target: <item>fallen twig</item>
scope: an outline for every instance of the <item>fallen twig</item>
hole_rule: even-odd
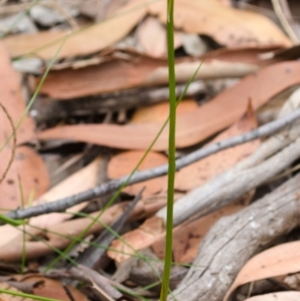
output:
[[[115,232],[119,232],[128,218],[132,212],[135,206],[140,199],[145,188],[143,188],[136,196],[134,200],[133,200],[125,210],[123,214],[116,219],[110,227],[110,231],[106,229],[94,240],[94,244],[97,244],[97,246],[93,245],[89,246],[86,250],[81,253],[77,259],[77,262],[86,267],[95,268],[95,264],[99,269],[99,262],[104,254],[105,254],[106,250],[105,248],[99,248],[98,245],[109,246],[115,238],[115,236],[112,230]]]
[[[275,133],[296,121],[300,116],[300,109],[298,109],[284,117],[264,125],[250,132],[228,139],[219,142],[208,146],[176,160],[176,168],[179,169],[201,159],[225,149],[251,141],[259,138],[268,136]],[[48,213],[55,212],[60,212],[75,205],[90,199],[101,196],[119,189],[127,180],[129,176],[124,176],[119,179],[110,181],[78,194],[74,195],[49,203],[35,206],[23,209],[19,209],[11,212],[6,215],[7,216],[14,219],[23,219]],[[140,172],[135,173],[127,184],[128,185],[141,182],[150,179],[167,174],[168,166],[167,164],[155,168]]]

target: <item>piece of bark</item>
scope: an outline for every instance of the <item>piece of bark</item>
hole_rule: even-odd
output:
[[[221,300],[237,274],[244,264],[255,254],[268,246],[274,239],[287,233],[300,224],[300,196],[299,192],[300,184],[300,174],[299,174],[275,190],[245,209],[231,216],[223,218],[213,226],[201,244],[197,258],[186,276],[175,291],[169,296],[169,300],[180,300],[199,301],[204,300],[217,301]],[[226,235],[223,234],[226,229]]]

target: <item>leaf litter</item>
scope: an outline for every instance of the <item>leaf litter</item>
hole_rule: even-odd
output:
[[[168,94],[162,92],[169,82],[166,59],[166,3],[163,1],[128,0],[128,1],[61,1],[50,4],[45,1],[31,7],[19,1],[3,4],[0,18],[16,18],[28,8],[26,19],[34,30],[29,34],[20,27],[13,28],[6,27],[0,47],[1,77],[1,103],[7,112],[0,110],[1,145],[0,175],[4,174],[4,180],[0,183],[1,214],[25,206],[48,206],[56,200],[84,192],[110,180],[115,180],[130,174],[168,117]],[[179,104],[177,111],[176,147],[178,157],[184,159],[192,151],[256,129],[261,123],[276,119],[291,90],[300,85],[297,46],[292,46],[295,39],[283,19],[285,17],[293,25],[287,6],[280,5],[284,17],[275,10],[276,22],[261,14],[260,6],[256,12],[240,7],[233,7],[230,1],[175,1],[175,32],[177,86],[186,84],[201,63],[200,70],[195,78],[202,85]],[[0,227],[0,261],[17,262],[26,259],[25,264],[30,272],[36,272],[28,275],[10,275],[20,285],[28,281],[32,294],[61,300],[94,300],[100,297],[110,301],[120,297],[129,301],[128,295],[137,296],[136,290],[153,282],[155,269],[161,274],[160,262],[164,257],[165,220],[156,213],[166,205],[166,175],[123,188],[122,193],[110,208],[105,207],[111,195],[95,198],[70,207],[66,212],[47,213],[46,210],[27,221],[26,225],[15,227],[8,224]],[[198,249],[205,251],[205,240],[216,226],[259,201],[265,193],[271,192],[298,172],[296,166],[287,166],[285,174],[262,184],[225,207],[208,208],[207,211],[195,212],[195,216],[174,227],[173,262],[197,267]],[[221,180],[225,172],[244,165],[248,157],[259,158],[265,145],[259,139],[238,146],[231,147],[176,171],[175,201],[192,194],[199,187]],[[55,278],[44,272],[57,248],[62,250],[79,236],[83,250],[111,225],[124,214],[132,199],[143,187],[147,187],[120,233],[113,233],[118,239],[110,245],[100,246],[108,250],[106,258],[100,259],[104,277],[99,279],[95,270],[88,271],[77,267],[71,269],[66,259],[60,262]],[[238,286],[263,279],[273,279],[286,286],[285,276],[300,272],[296,263],[298,238],[295,241],[268,248],[245,263],[238,275],[230,275],[225,291],[236,301],[240,295],[233,294]],[[142,256],[144,248],[151,248],[150,263],[143,257],[140,260],[151,265],[151,259],[159,263],[154,270],[148,269],[143,279],[138,279],[133,263],[126,261],[128,279],[134,282],[121,284],[111,278],[113,272],[122,270],[120,263],[131,256]],[[167,163],[168,130],[164,130],[138,170],[148,170]],[[299,298],[291,285],[288,292],[276,291],[275,285],[272,294],[263,286],[258,296],[242,295],[245,300],[293,300]],[[41,105],[27,111],[26,105],[42,79],[42,72],[51,60],[63,38],[68,36],[34,102]],[[59,103],[63,104],[65,112],[62,116],[59,113],[43,120],[37,118],[40,109]],[[189,275],[184,279],[181,276],[174,282],[174,293],[181,300],[180,291],[186,287]],[[57,162],[67,162],[63,178],[58,175],[63,166],[46,163],[48,157],[56,158]],[[103,291],[103,283],[127,293]],[[157,296],[157,289],[138,294],[146,296]],[[279,143],[297,139],[291,134],[283,137]],[[209,300],[221,300],[225,294],[218,296],[211,293]],[[16,127],[16,145],[11,137],[13,126]],[[73,265],[80,256],[75,252],[71,253]],[[87,229],[93,217],[99,221]],[[246,249],[251,240],[240,241]],[[13,290],[5,281],[3,289]],[[270,228],[275,241],[277,231]],[[84,270],[90,278],[79,276]],[[256,160],[257,167],[266,159]],[[289,235],[280,238],[289,241]],[[52,188],[49,180],[57,184]],[[222,275],[222,270],[212,272]],[[91,234],[84,243],[81,240]],[[98,109],[91,104],[99,103]],[[294,173],[287,171],[293,167]],[[1,293],[6,300],[8,295]]]

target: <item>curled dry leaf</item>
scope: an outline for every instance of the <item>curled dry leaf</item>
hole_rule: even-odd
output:
[[[0,193],[1,197],[0,204],[1,209],[11,210],[21,206],[23,197],[24,204],[27,204],[31,195],[37,197],[44,193],[49,188],[49,177],[45,166],[39,155],[29,147],[25,146],[16,146],[16,152],[12,164],[9,169],[4,180],[0,186]],[[0,86],[1,103],[5,108],[14,125],[17,125],[25,112],[25,102],[21,93],[21,80],[20,75],[15,72],[12,67],[7,53],[2,44],[0,44],[0,79],[1,77]],[[13,139],[7,140],[11,135],[13,130],[6,115],[0,107],[0,177],[1,179],[6,169],[13,150]],[[16,131],[17,144],[21,144],[26,141],[35,139],[34,125],[32,119],[26,114],[20,126]],[[19,179],[22,185],[22,197],[21,194]]]
[[[253,74],[246,77],[232,87],[220,93],[216,97],[206,104],[186,114],[178,115],[177,119],[176,146],[180,148],[190,146],[195,144],[235,122],[243,113],[250,99],[255,110],[267,102],[272,97],[285,89],[294,85],[300,83],[300,63],[296,61],[284,62],[268,66]],[[121,126],[117,125],[99,124],[89,124],[70,126],[61,126],[38,133],[39,139],[70,139],[124,149],[135,149],[143,150],[147,149],[163,125],[161,122],[150,122],[143,124],[132,124]],[[166,150],[168,143],[168,129],[166,128],[161,134],[157,141],[152,148],[154,150]]]
[[[224,301],[227,301],[232,292],[239,286],[249,282],[274,277],[291,273],[295,273],[300,271],[300,241],[291,242],[279,245],[266,250],[258,254],[249,260],[241,270],[233,283],[227,292],[224,298]]]
[[[275,292],[273,293],[256,296],[249,298],[248,298],[244,301],[296,301],[300,299],[300,292],[292,291],[288,291],[286,292]]]
[[[119,154],[113,157],[110,161],[108,165],[108,177],[112,179],[117,179],[125,175],[129,175],[144,155],[144,151],[127,151]],[[156,194],[165,190],[166,187],[167,177],[163,176],[126,187],[122,190],[132,195],[135,195],[139,193],[143,187],[147,187],[146,188],[143,194],[145,196]],[[140,166],[139,171],[145,170],[162,165],[167,164],[167,157],[159,153],[153,152],[149,152],[148,154]]]
[[[231,47],[242,46],[265,45],[272,45],[277,44],[291,47],[292,43],[274,23],[264,16],[250,11],[239,10],[223,5],[217,0],[204,1],[188,0],[178,0],[175,2],[174,21],[175,27],[190,33],[195,33],[207,35],[214,38],[219,43]],[[166,2],[161,1],[155,2],[148,2],[149,12],[158,16],[161,21],[166,22]]]

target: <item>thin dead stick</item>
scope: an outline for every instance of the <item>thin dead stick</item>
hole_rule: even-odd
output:
[[[194,152],[175,161],[177,170],[220,151],[235,146],[263,137],[273,134],[291,124],[299,118],[300,118],[300,109],[298,109],[293,112],[280,119],[273,121],[254,130],[238,136],[215,143]],[[6,216],[15,219],[23,219],[53,212],[60,212],[75,205],[90,199],[101,196],[119,189],[127,180],[129,176],[125,176],[119,179],[110,181],[78,194],[74,195],[52,202],[10,212]],[[167,174],[168,168],[168,164],[144,171],[135,173],[127,185],[137,183],[160,176]]]

